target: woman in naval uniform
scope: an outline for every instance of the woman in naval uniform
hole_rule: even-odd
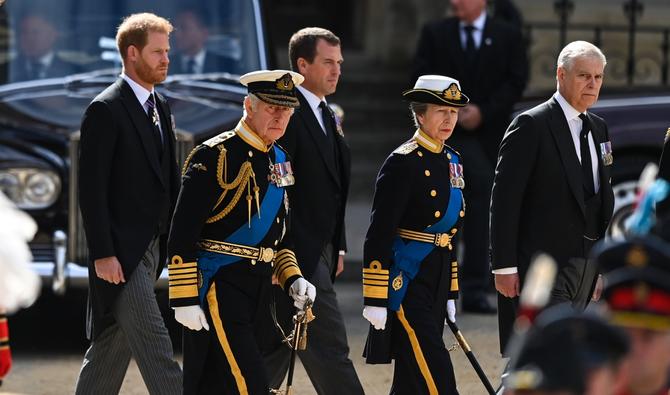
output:
[[[456,238],[465,213],[463,169],[458,153],[445,144],[455,127],[460,107],[465,106],[469,100],[461,91],[458,81],[445,76],[428,75],[419,77],[414,88],[403,93],[410,106],[417,130],[411,139],[399,147],[386,159],[377,178],[371,220],[364,247],[363,288],[365,306],[362,314],[371,324],[365,351],[368,363],[388,363],[395,358],[394,373],[391,394],[457,394],[455,379],[451,361],[442,339],[445,317],[455,321],[455,299],[458,294]]]

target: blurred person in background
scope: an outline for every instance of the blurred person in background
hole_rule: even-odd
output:
[[[179,12],[175,18],[174,45],[174,50],[171,54],[170,71],[171,74],[195,74],[219,72],[235,73],[234,67],[235,63],[232,58],[225,57],[208,50],[206,46],[210,33],[206,23],[206,16],[202,11],[195,9],[184,9]]]
[[[64,59],[56,51],[56,44],[61,37],[61,33],[54,22],[45,15],[37,11],[30,11],[20,19],[18,33],[19,54],[10,64],[10,75],[12,81],[21,81],[65,76],[83,71],[82,67]]]
[[[468,93],[471,102],[460,111],[456,131],[450,143],[462,156],[463,163],[467,168],[467,182],[464,191],[469,213],[465,220],[462,239],[464,243],[461,276],[462,295],[461,300],[463,312],[494,314],[496,309],[487,298],[491,285],[488,232],[490,196],[499,144],[508,124],[514,104],[520,99],[528,78],[528,63],[523,39],[519,28],[489,15],[486,10],[486,0],[449,0],[453,16],[428,23],[422,28],[415,55],[412,77],[414,82],[419,75],[430,74],[448,75],[460,81],[462,89]]]

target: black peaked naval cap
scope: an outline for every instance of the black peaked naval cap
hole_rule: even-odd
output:
[[[458,107],[463,107],[469,102],[469,98],[461,91],[459,81],[449,77],[438,75],[423,75],[418,78],[413,88],[402,93],[406,100],[413,102],[425,103]]]
[[[240,77],[240,82],[247,87],[249,93],[254,95],[264,102],[270,104],[293,108],[299,107],[299,101],[296,94],[296,87],[300,85],[304,80],[303,76],[297,73],[286,70],[260,70],[245,74]]]

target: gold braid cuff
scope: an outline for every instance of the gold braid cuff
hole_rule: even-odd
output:
[[[293,276],[297,275],[302,276],[301,272],[298,266],[297,260],[294,252],[288,249],[283,249],[278,251],[276,256],[273,274],[278,280],[280,285],[284,290],[286,281]]]

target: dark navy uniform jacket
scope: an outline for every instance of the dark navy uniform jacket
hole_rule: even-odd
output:
[[[388,306],[388,287],[384,278],[388,279],[390,269],[393,263],[393,245],[400,229],[425,233],[430,233],[430,227],[442,219],[446,212],[451,193],[450,158],[458,153],[450,148],[434,141],[419,129],[412,139],[400,146],[387,158],[378,175],[371,217],[371,223],[367,233],[364,248],[363,288],[364,292],[364,304],[372,306]],[[456,237],[464,214],[464,205],[461,197],[458,219],[448,232],[452,237],[448,244],[441,247],[435,246],[434,250],[426,256],[414,281],[424,281],[437,292],[440,278],[437,271],[443,269],[435,265],[425,265],[426,262],[436,259],[443,260],[446,252],[449,262],[452,280],[448,286],[448,299],[456,298],[458,293]]]
[[[198,289],[203,286],[202,271],[196,270],[199,253],[204,250],[202,241],[225,242],[230,235],[242,227],[249,226],[251,220],[258,216],[271,222],[269,229],[259,242],[253,243],[249,241],[237,243],[248,247],[270,249],[276,251],[273,262],[265,262],[247,257],[219,269],[215,276],[231,276],[237,273],[252,274],[269,277],[276,274],[282,287],[289,286],[300,274],[290,241],[287,216],[289,208],[287,193],[283,191],[283,200],[276,213],[258,212],[271,182],[271,165],[275,164],[275,146],[267,147],[263,142],[242,120],[234,131],[225,132],[207,141],[194,149],[185,163],[181,187],[169,237],[168,247],[170,282],[170,303],[172,307],[198,304]],[[273,214],[272,218],[263,217]]]

